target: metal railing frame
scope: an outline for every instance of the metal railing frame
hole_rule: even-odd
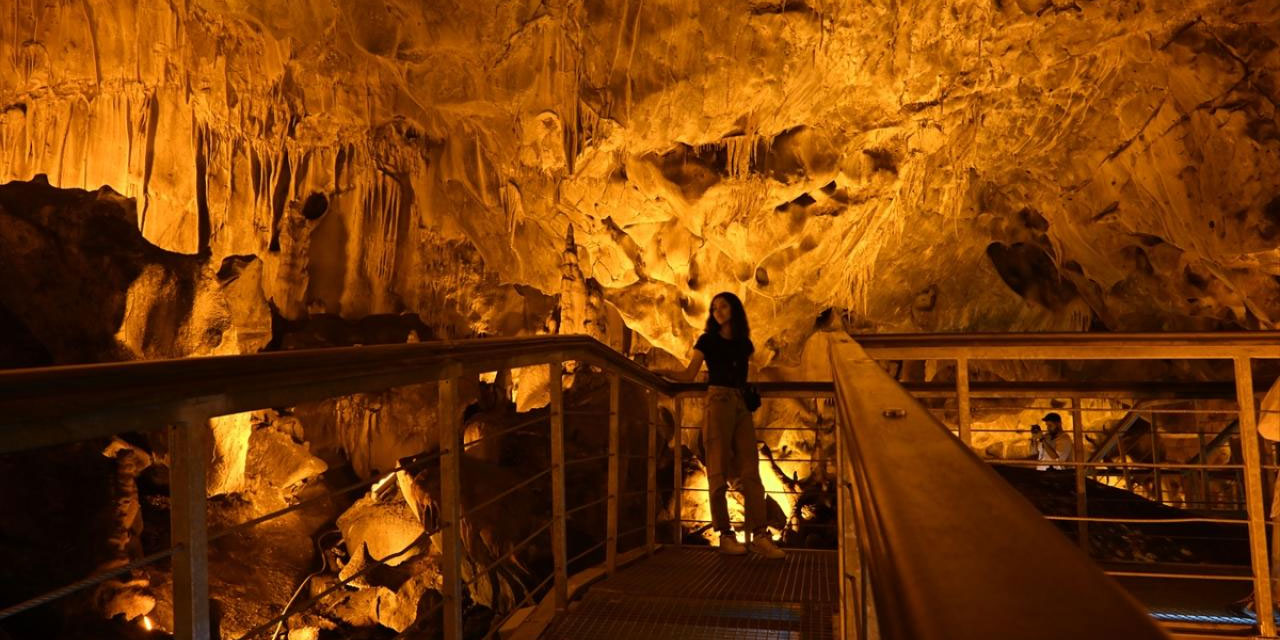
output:
[[[211,417],[426,382],[439,382],[441,505],[440,522],[445,554],[443,596],[445,638],[461,638],[460,523],[460,453],[464,451],[458,381],[484,372],[547,365],[551,383],[553,518],[551,524],[555,570],[542,585],[527,592],[522,604],[550,582],[557,611],[567,607],[563,442],[565,411],[560,380],[564,362],[575,361],[601,367],[610,379],[608,524],[606,534],[606,573],[617,571],[618,447],[618,386],[623,379],[644,388],[648,393],[645,554],[657,550],[657,456],[658,397],[678,398],[700,393],[705,385],[670,383],[585,335],[527,338],[503,338],[281,352],[247,355],[0,371],[0,453],[15,452],[168,425],[172,459],[172,506],[175,635],[182,640],[210,638],[205,477],[204,455]],[[969,383],[967,362],[981,359],[1230,358],[1236,362],[1236,398],[1253,398],[1249,358],[1277,357],[1280,331],[1209,334],[1066,334],[857,336],[868,356],[880,360],[927,359],[957,361],[956,385],[927,383],[903,385],[919,398],[956,396],[961,410],[960,437],[970,442],[969,402],[978,397],[1041,397],[1049,390],[1060,396],[1130,394],[1137,388],[1154,397],[1188,397],[1215,392],[1206,385],[1011,383]],[[1250,534],[1255,570],[1266,565],[1265,548],[1259,564],[1257,548],[1263,532],[1260,485],[1256,477],[1247,484]],[[831,382],[762,384],[762,391],[770,397],[831,397]],[[1256,421],[1252,403],[1242,401],[1241,432],[1255,444],[1246,448],[1246,479],[1257,476]],[[840,476],[842,543],[849,543],[848,482]],[[677,487],[682,483],[679,430],[673,448]],[[1255,576],[1259,594],[1270,594],[1270,582]],[[676,402],[675,425],[682,425],[680,403]],[[681,537],[677,504],[674,540]],[[1264,632],[1271,617],[1261,615]],[[1268,609],[1270,596],[1258,600]],[[842,576],[847,558],[841,553]]]
[[[1236,402],[1244,464],[1218,466],[1238,468],[1244,480],[1247,519],[1234,523],[1247,525],[1256,608],[1259,637],[1275,638],[1276,628],[1273,611],[1273,579],[1267,553],[1266,512],[1262,499],[1264,482],[1257,428],[1257,409],[1252,370],[1253,359],[1280,359],[1280,331],[1209,334],[1049,334],[892,336],[857,340],[867,356],[875,360],[913,360],[954,361],[957,370],[953,395],[936,389],[927,395],[913,392],[916,397],[955,397],[958,413],[956,435],[963,444],[972,447],[972,388],[967,371],[972,360],[1120,360],[1199,359],[1231,360],[1235,378],[1230,386]],[[847,547],[841,556],[842,628],[858,630],[858,638],[870,637],[867,617],[874,618],[874,598],[869,594],[860,558],[846,559]],[[1093,391],[1078,389],[1066,394],[1053,390],[1051,384],[1023,385],[1023,390],[1002,397],[1051,397],[1071,399],[1074,451],[1078,459],[1083,453],[1081,397],[1124,396],[1100,383]],[[1077,460],[1055,464],[1075,469],[1078,518],[1053,518],[1077,521],[1080,544],[1086,544],[1089,519],[1084,494],[1087,466],[1123,467],[1126,473],[1134,464],[1092,463]],[[1222,384],[1204,384],[1198,390],[1183,388],[1184,393],[1155,393],[1151,397],[1218,397],[1226,390]],[[854,518],[845,506],[851,501],[842,495],[840,516]],[[833,345],[831,363],[834,370],[842,365]],[[858,572],[849,573],[847,564],[858,562]],[[848,621],[849,612],[860,612],[859,619]],[[1203,470],[1206,465],[1173,465]],[[1160,465],[1153,461],[1152,474],[1158,474]],[[852,491],[853,486],[842,482],[841,489]],[[1107,572],[1116,575],[1128,575],[1132,572]],[[910,391],[910,383],[900,385]]]
[[[463,444],[459,381],[488,371],[547,365],[552,399],[548,418],[552,434],[552,547],[555,568],[550,578],[558,609],[567,607],[568,559],[565,541],[564,468],[564,416],[586,414],[565,409],[562,383],[563,363],[574,360],[604,368],[610,385],[608,414],[609,444],[608,460],[607,527],[604,541],[609,575],[617,569],[620,464],[620,388],[623,378],[648,390],[646,473],[646,554],[656,550],[657,479],[656,475],[658,396],[673,393],[674,386],[589,337],[567,336],[347,348],[222,357],[77,366],[0,372],[0,452],[14,452],[169,424],[172,462],[171,497],[172,549],[147,557],[151,563],[172,555],[174,578],[174,630],[176,638],[209,639],[208,541],[301,508],[297,504],[210,536],[206,527],[205,463],[209,418],[272,406],[289,406],[350,393],[371,392],[422,382],[437,382],[440,437],[439,468],[441,483],[439,532],[442,540],[443,622],[446,639],[462,638],[461,538],[461,453],[481,440]],[[298,607],[252,630],[246,639],[303,609]],[[321,496],[326,497],[374,484],[376,478]],[[495,498],[472,507],[471,512],[493,505]],[[541,421],[535,417],[515,426],[526,427]],[[498,495],[503,498],[532,479]],[[72,586],[89,586],[97,582],[86,580]]]

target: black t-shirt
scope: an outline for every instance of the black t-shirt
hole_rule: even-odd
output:
[[[703,354],[709,374],[709,384],[736,388],[744,385],[747,381],[749,357],[755,349],[749,340],[728,340],[717,334],[703,333],[693,347]]]

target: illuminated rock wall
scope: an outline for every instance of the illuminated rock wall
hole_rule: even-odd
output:
[[[0,285],[0,316],[5,362],[27,364],[248,352],[263,348],[365,343],[379,325],[396,340],[457,335],[586,332],[617,346],[652,344],[682,357],[700,329],[713,293],[731,289],[746,300],[760,352],[785,376],[813,379],[824,369],[826,329],[860,331],[1186,330],[1275,328],[1280,316],[1280,4],[1272,0],[902,0],[886,3],[827,0],[631,0],[549,1],[271,0],[7,0],[0,8],[0,183],[45,175],[52,186],[86,191],[0,202],[0,266],[21,276]],[[304,446],[369,476],[435,439],[428,419],[404,432],[406,408],[369,417],[411,395],[338,399],[298,418],[231,417],[219,421],[211,493],[284,490],[325,466],[311,457],[286,470],[263,465],[261,453]],[[521,411],[546,402],[545,374],[525,372],[511,379]],[[777,461],[808,459],[820,445],[769,438]],[[819,417],[785,414],[760,420],[816,425]],[[113,234],[97,234],[89,222],[109,218]],[[73,198],[72,207],[22,206]],[[793,489],[775,472],[770,490]],[[86,254],[116,269],[93,271]],[[76,292],[97,274],[93,296]],[[1009,379],[1027,371],[984,370]]]
[[[0,181],[46,173],[56,187],[111,188],[138,199],[138,223],[146,239],[175,252],[257,256],[263,263],[262,290],[287,319],[325,311],[354,319],[371,313],[418,312],[432,324],[500,334],[535,328],[505,326],[497,315],[521,295],[504,282],[555,295],[567,227],[574,227],[582,270],[626,323],[651,342],[682,355],[704,317],[709,296],[724,288],[745,295],[761,344],[792,361],[821,309],[838,307],[850,328],[865,330],[1209,329],[1274,327],[1280,312],[1280,134],[1277,128],[1280,7],[1270,0],[906,1],[881,5],[823,0],[752,2],[413,2],[389,0],[288,3],[196,0],[187,3],[11,0],[0,28]]]

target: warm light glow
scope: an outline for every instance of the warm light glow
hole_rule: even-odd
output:
[[[1070,433],[1072,429],[1070,407],[1055,406],[1047,399],[1037,399],[1028,404],[1033,408],[997,413],[973,421],[973,449],[984,452],[994,445],[1003,445],[1003,455],[995,453],[989,455],[1005,458],[1021,458],[1031,455],[1029,425],[1041,423],[1043,416],[1048,412],[1057,412],[1063,417],[1065,430]],[[1104,428],[1108,424],[1124,418],[1129,409],[1117,405],[1116,401],[1105,399],[1086,399],[1081,403],[1084,428],[1087,434]]]
[[[692,528],[708,524],[711,518],[709,503],[708,480],[704,469],[698,468],[691,471],[686,477],[682,503],[682,517],[685,521],[686,528]],[[788,493],[789,489],[777,476],[767,459],[761,461],[760,472],[766,495],[774,499],[786,514],[791,517],[797,496]],[[731,489],[727,494],[727,503],[730,521],[738,525],[745,520],[745,506],[739,494],[731,484]],[[708,526],[702,533],[702,537],[713,543],[718,539],[718,532]],[[801,477],[807,475],[810,470],[804,469],[801,473]],[[787,465],[795,468],[800,469],[799,465]],[[785,524],[790,527],[790,521]]]
[[[154,630],[154,624],[148,616],[144,615],[141,619],[141,623],[143,628],[148,632]]]
[[[371,495],[376,496],[379,490],[390,480],[396,476],[394,472],[385,476],[373,484],[371,488]]]

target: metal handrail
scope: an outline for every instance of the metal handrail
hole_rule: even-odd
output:
[[[1037,512],[1035,508],[950,433],[855,343],[832,344],[830,357],[836,380],[843,471],[852,473],[857,538],[872,590],[880,637],[890,640],[1066,638],[1167,638],[1144,611]],[[928,473],[903,474],[902,468],[928,468]]]
[[[1154,409],[1127,407],[1082,407],[1071,411],[1078,411],[1082,413],[1094,413],[1125,412],[1139,414],[1145,414],[1162,415],[1166,414],[1177,415],[1215,415],[1220,414],[1233,415],[1239,412],[1238,408],[1210,409]],[[1002,410],[1037,411],[1065,411],[1067,409],[1042,406],[1018,405],[998,405],[993,407]]]
[[[440,380],[442,390],[459,377],[486,371],[547,364],[557,371],[562,361],[575,360],[606,368],[615,384],[621,378],[666,396],[679,398],[701,393],[706,384],[675,384],[663,379],[592,338],[581,336],[539,336],[278,352],[248,355],[70,366],[0,372],[0,453],[9,452],[165,425],[177,427],[171,433],[191,433],[189,427],[210,417],[273,406],[288,406],[330,397]],[[880,359],[954,359],[963,364],[967,358],[1233,358],[1280,357],[1280,332],[1247,332],[1232,334],[1083,334],[863,336],[869,354]],[[1228,397],[1225,383],[1166,384],[1120,383],[1082,384],[1052,383],[970,383],[962,365],[957,383],[912,383],[904,386],[920,397],[951,397],[959,392],[961,415],[967,415],[969,398],[1051,395],[1066,397]],[[178,498],[203,491],[202,472],[185,471],[175,476],[174,518],[200,531],[189,546],[176,539],[175,582],[187,582],[177,572],[202,554],[210,538],[204,530],[200,496]],[[774,397],[831,397],[836,393],[831,382],[761,383],[763,395]],[[174,460],[198,468],[199,438],[175,435]],[[214,534],[213,539],[303,507],[301,503]],[[563,416],[580,414],[557,404],[553,393],[552,432],[563,428]],[[457,595],[453,594],[445,626],[457,628]],[[457,454],[446,452],[441,466],[457,465]],[[563,582],[563,552],[559,549],[557,583]],[[459,452],[485,438],[464,444],[459,437],[453,452]],[[610,412],[611,429],[616,431],[616,409]],[[967,439],[967,423],[961,422],[961,437]],[[198,603],[197,592],[182,596]],[[611,468],[621,456],[612,453]]]
[[[1247,525],[1249,521],[1245,519],[1230,519],[1195,517],[1167,518],[1122,518],[1095,516],[1080,517],[1076,516],[1065,516],[1045,515],[1044,518],[1048,520],[1065,521],[1081,521],[1101,523],[1138,524],[1172,524],[1205,523],[1240,525]]]
[[[441,380],[463,374],[543,364],[551,360],[578,359],[598,362],[630,380],[668,394],[674,385],[592,338],[584,336],[549,336],[529,338],[490,338],[460,341],[272,352],[258,354],[68,366],[0,371],[0,453],[70,442],[173,423],[194,412],[209,417],[278,406],[288,406],[352,393],[380,391],[392,387]]]
[[[464,450],[469,449],[492,438],[500,437],[516,431],[522,430],[539,423],[549,421],[550,415],[537,415],[496,432],[492,432],[471,440],[465,441],[464,445]]]
[[[1218,464],[1158,462],[1154,463],[1140,462],[1113,462],[1101,461],[1097,462],[1064,460],[1060,461],[1041,460],[1005,459],[989,459],[988,463],[1001,466],[1040,466],[1074,468],[1096,468],[1174,470],[1242,470],[1247,467],[1243,464]]]
[[[556,354],[604,366],[625,378],[668,395],[698,393],[705,385],[671,383],[594,339],[586,336],[535,336],[271,352],[255,354],[65,366],[0,371],[0,453],[98,437],[145,426],[170,423],[194,407],[211,416],[317,400],[329,397],[443,379],[458,371],[468,373],[542,364]],[[931,334],[858,336],[869,356],[879,359],[1018,358],[1209,357],[1224,358],[1239,354],[1257,357],[1280,357],[1280,331],[1260,331],[1211,334]],[[772,383],[776,392],[814,393],[830,383]]]
[[[1238,356],[1280,358],[1280,331],[1229,331],[1209,333],[1171,332],[1086,333],[1076,332],[928,334],[881,334],[852,336],[870,358],[879,360],[914,359],[952,359],[959,357],[974,359],[1160,359],[1164,358],[1229,359]]]
[[[1235,390],[1230,382],[1152,382],[1144,380],[1112,381],[975,381],[968,384],[973,398],[1088,398],[1122,400],[1153,399],[1234,399]],[[834,387],[830,381],[752,381],[763,396],[809,398],[820,397],[834,397]],[[902,382],[901,385],[917,398],[948,399],[955,397],[956,387],[954,382]],[[684,382],[673,384],[674,396],[681,398],[699,396],[706,392],[707,382]]]

